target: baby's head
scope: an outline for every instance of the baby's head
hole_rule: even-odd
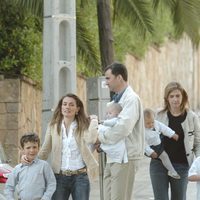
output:
[[[21,137],[20,142],[21,147],[23,152],[23,154],[25,154],[28,160],[31,162],[34,160],[38,153],[40,144],[40,140],[37,134],[35,133],[27,133]]]
[[[110,104],[107,108],[106,117],[108,119],[110,119],[116,117],[117,117],[120,112],[121,112],[122,108],[120,105],[121,104],[115,103]]]
[[[153,128],[154,126],[154,118],[155,118],[153,110],[149,109],[145,109],[144,112],[144,118],[145,128]]]

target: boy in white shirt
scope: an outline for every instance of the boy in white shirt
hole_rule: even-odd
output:
[[[124,139],[123,139],[114,144],[101,144],[100,147],[106,154],[107,156],[107,163],[114,163],[112,162],[121,163],[127,163],[128,161],[127,152]],[[106,120],[102,121],[104,122],[98,126],[98,131],[99,135],[103,134],[106,130],[114,126],[116,123],[118,119],[117,115],[121,112],[122,108],[119,103],[111,103],[107,108],[106,116]]]
[[[153,159],[158,158],[162,161],[163,165],[167,168],[168,172],[168,175],[176,179],[180,179],[180,177],[179,175],[174,168],[169,158],[167,153],[164,151],[164,147],[161,141],[160,134],[162,134],[177,141],[178,140],[178,136],[172,129],[168,127],[164,124],[154,119],[154,112],[150,109],[145,109],[144,112],[145,132],[146,147],[145,148],[145,154]]]
[[[192,182],[196,182],[197,184],[197,198],[195,199],[199,200],[200,198],[200,157],[197,157],[192,164],[189,170],[188,179],[188,180]]]

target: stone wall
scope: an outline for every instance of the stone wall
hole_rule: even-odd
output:
[[[196,111],[200,110],[200,47],[198,50],[193,48],[189,39],[185,37],[178,42],[174,42],[170,41],[163,46],[159,48],[150,47],[149,50],[145,56],[144,59],[140,60],[131,55],[127,55],[126,58],[125,63],[128,69],[129,79],[130,84],[139,95],[143,103],[144,107],[150,107],[154,109],[158,108],[163,106],[164,89],[167,83],[173,80],[178,81],[182,84],[188,93],[191,108]]]
[[[40,126],[41,118],[41,107],[42,103],[41,94],[41,90],[37,89],[32,81],[24,78],[20,79],[5,79],[1,75],[0,84],[0,140],[3,145],[7,158],[11,160],[11,164],[15,164],[18,162],[19,154],[19,139],[21,135],[27,132],[33,131],[39,134],[41,133],[41,124]]]
[[[37,132],[41,138],[41,134],[42,100],[42,91],[35,86],[34,82],[24,77],[21,79],[5,79],[1,74],[0,79],[0,141],[5,151],[8,160],[11,160],[11,164],[14,165],[18,163],[20,148],[19,142],[20,138],[24,133],[29,132]],[[81,76],[77,76],[77,93],[80,97],[86,106],[86,82],[85,78]]]

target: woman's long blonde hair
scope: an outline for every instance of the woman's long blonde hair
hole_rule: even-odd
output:
[[[173,91],[175,90],[179,90],[181,92],[182,96],[182,101],[180,106],[180,110],[182,114],[183,114],[189,105],[187,92],[185,90],[180,83],[174,81],[169,83],[168,83],[166,87],[165,86],[164,95],[164,109],[161,111],[165,112],[163,111],[169,111],[170,109],[170,105],[168,101],[169,94]]]
[[[89,119],[86,115],[83,104],[79,97],[77,95],[70,93],[68,93],[60,99],[56,108],[53,114],[53,116],[50,123],[51,126],[57,125],[57,130],[58,134],[60,134],[62,119],[63,121],[63,115],[61,110],[62,108],[62,103],[64,98],[67,97],[73,98],[75,101],[78,108],[79,106],[79,110],[78,112],[75,116],[75,119],[77,123],[77,132],[80,136],[83,132],[83,131],[87,130],[89,126]]]

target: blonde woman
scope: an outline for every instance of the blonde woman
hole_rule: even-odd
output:
[[[164,137],[163,141],[164,145],[164,148],[168,155],[173,166],[180,176],[180,179],[174,179],[167,174],[167,170],[159,159],[152,159],[150,165],[150,174],[155,200],[169,200],[169,196],[168,192],[169,184],[171,189],[171,200],[186,200],[186,194],[188,179],[188,173],[189,167],[193,161],[194,153],[196,156],[200,156],[200,122],[198,116],[192,111],[188,107],[188,96],[185,90],[180,83],[176,82],[171,82],[165,87],[164,98],[164,107],[157,115],[157,120],[163,123],[168,126],[177,133],[179,137],[178,141],[174,141],[167,137]]]

